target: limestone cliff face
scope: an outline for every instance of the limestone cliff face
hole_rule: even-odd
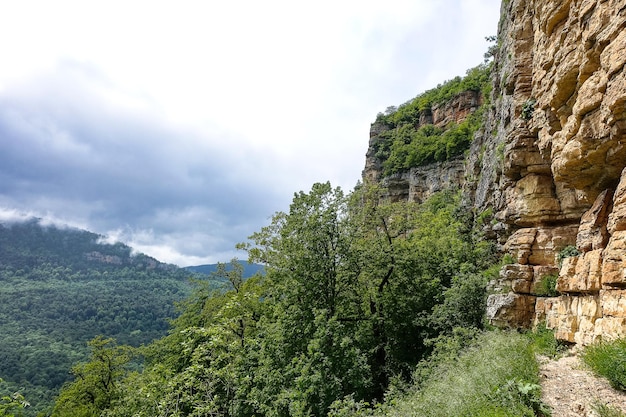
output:
[[[395,201],[404,200],[415,202],[421,202],[437,191],[452,187],[458,187],[464,185],[465,169],[465,162],[463,157],[440,163],[435,163],[413,168],[404,172],[385,177],[383,174],[382,161],[376,154],[376,144],[380,139],[379,135],[389,129],[381,123],[373,123],[370,130],[370,138],[363,175],[364,181],[382,182],[388,188],[391,199]],[[476,91],[464,91],[445,103],[434,105],[431,109],[421,113],[416,128],[426,125],[433,125],[437,127],[444,128],[451,123],[460,123],[470,114],[478,109],[483,101],[481,93]]]
[[[626,0],[512,0],[503,2],[499,37],[500,46],[494,65],[494,108],[487,122],[497,132],[494,138],[481,138],[476,142],[502,148],[500,167],[473,164],[481,178],[474,190],[467,189],[468,201],[478,210],[491,206],[496,213],[496,226],[503,250],[513,255],[514,263],[503,268],[500,281],[494,285],[500,292],[489,297],[488,313],[493,322],[514,326],[529,326],[542,320],[555,330],[558,338],[571,342],[586,344],[600,338],[612,338],[626,335],[626,170],[626,53]],[[550,298],[542,297],[541,281],[558,275],[556,288],[562,295]],[[567,247],[576,247],[578,255],[561,259]]]
[[[462,160],[419,168],[388,178],[381,178],[380,162],[369,152],[363,178],[386,182],[392,196],[419,201],[450,183],[463,186],[465,204],[477,215],[489,210],[495,217],[485,228],[486,235],[497,240],[500,250],[511,255],[513,263],[502,268],[498,282],[491,283],[494,294],[489,297],[487,311],[492,323],[516,327],[528,327],[542,321],[555,330],[558,338],[574,343],[588,344],[596,340],[626,335],[626,0],[505,0],[502,4],[497,51],[493,65],[491,106],[484,116],[483,127],[473,140],[469,154]],[[544,297],[546,280],[556,280],[557,297]],[[451,110],[441,117],[433,109],[431,124],[450,117]],[[370,144],[377,139],[379,126],[373,125]],[[457,108],[455,115],[467,116]]]

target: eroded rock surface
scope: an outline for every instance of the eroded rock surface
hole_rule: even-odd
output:
[[[529,327],[543,320],[556,331],[557,337],[573,343],[585,344],[626,334],[626,52],[626,0],[511,0],[502,3],[497,52],[493,61],[491,105],[484,115],[483,124],[464,159],[415,169],[382,179],[382,163],[372,150],[385,126],[373,124],[363,178],[367,180],[386,182],[392,198],[422,201],[434,192],[453,184],[464,188],[464,203],[477,217],[482,213],[493,213],[493,221],[483,224],[485,235],[495,240],[501,252],[511,254],[514,263],[503,268],[499,278],[490,285],[494,293],[488,299],[487,314],[494,324],[516,327]],[[480,99],[468,94],[420,116],[420,123],[444,124],[462,119],[480,104]],[[546,284],[555,282],[560,296],[547,298]]]
[[[500,47],[495,59],[493,76],[495,109],[486,121],[497,138],[479,137],[482,146],[499,146],[501,151],[499,167],[474,164],[472,173],[493,182],[465,188],[469,199],[477,212],[488,206],[496,208],[496,218],[503,226],[497,230],[504,251],[512,255],[515,264],[504,267],[497,282],[491,285],[501,293],[492,296],[487,310],[492,323],[519,327],[529,326],[545,320],[559,338],[574,343],[587,344],[599,339],[610,339],[626,334],[626,179],[626,53],[626,0],[514,0],[503,3],[498,39]],[[556,289],[562,295],[550,298],[543,297],[541,281],[551,273],[558,274]]]

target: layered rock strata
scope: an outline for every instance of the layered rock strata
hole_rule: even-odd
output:
[[[462,157],[457,159],[440,163],[435,163],[413,168],[407,171],[386,177],[383,176],[382,160],[376,155],[376,143],[381,140],[379,136],[389,128],[375,122],[371,127],[369,144],[363,176],[364,181],[373,182],[381,182],[388,188],[390,198],[395,201],[400,200],[406,200],[414,202],[421,202],[437,191],[452,187],[458,187],[464,184],[465,172],[465,163]],[[421,113],[415,129],[428,124],[443,128],[452,123],[461,123],[470,114],[478,109],[482,103],[482,97],[480,93],[475,91],[466,91],[457,95],[447,102],[435,105],[430,109]]]
[[[376,158],[374,144],[385,127],[373,124],[363,179],[386,183],[392,198],[422,201],[434,192],[450,185],[462,186],[465,204],[479,218],[493,212],[492,221],[482,222],[486,236],[496,240],[500,251],[513,261],[502,268],[499,279],[491,284],[493,294],[488,298],[487,315],[494,324],[513,327],[528,327],[544,322],[555,331],[558,338],[573,343],[587,344],[597,340],[626,336],[626,151],[626,0],[508,0],[502,2],[497,51],[493,62],[491,107],[485,113],[483,126],[474,139],[465,159],[418,168],[382,179],[382,162]],[[462,95],[450,103],[422,115],[419,122],[444,125],[450,121],[459,121],[479,105],[480,98]]]
[[[545,320],[548,327],[555,329],[558,338],[573,343],[587,344],[599,339],[613,338],[626,335],[626,172],[626,53],[626,0],[512,0],[503,4],[499,34],[500,48],[494,64],[494,107],[491,123],[499,124],[496,135],[501,139],[502,155],[500,168],[481,166],[477,171],[493,180],[482,196],[471,190],[467,199],[479,210],[489,205],[495,209],[503,250],[512,255],[514,264],[505,266],[495,287],[500,291],[489,298],[488,314],[493,323],[525,328]],[[545,286],[540,283],[547,277],[556,278],[556,289],[561,295],[557,297],[545,297]],[[483,144],[495,139],[481,138]]]

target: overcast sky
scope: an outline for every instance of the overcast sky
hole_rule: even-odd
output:
[[[233,246],[268,223],[273,212],[286,211],[295,191],[308,191],[314,182],[330,181],[348,191],[358,182],[363,168],[371,121],[388,106],[399,104],[481,63],[488,45],[484,37],[496,34],[500,0],[360,0],[100,1],[0,1],[0,222],[32,215],[83,228],[122,241],[159,260],[185,266],[247,257]]]

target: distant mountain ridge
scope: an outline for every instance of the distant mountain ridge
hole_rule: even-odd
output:
[[[264,274],[264,266],[262,265],[239,260],[238,262],[243,266],[243,278],[248,278],[258,273]],[[184,267],[184,268],[193,272],[210,276],[213,273],[217,271],[218,263],[214,264],[207,264],[201,265]],[[225,268],[228,270],[232,269],[228,263]]]

